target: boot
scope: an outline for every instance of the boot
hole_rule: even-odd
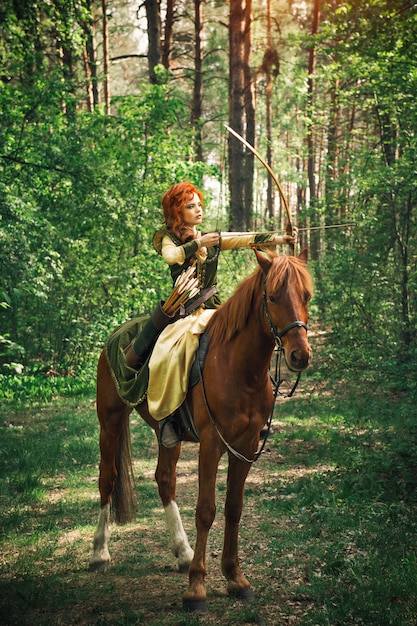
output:
[[[150,353],[159,335],[166,326],[174,321],[174,316],[164,312],[162,306],[162,301],[157,306],[152,312],[150,317],[143,326],[142,330],[134,339],[129,347],[125,350],[125,359],[128,366],[134,369],[139,369]]]
[[[161,446],[169,448],[175,447],[180,441],[180,440],[175,428],[175,424],[171,415],[159,421],[159,428],[158,439]]]
[[[138,370],[143,363],[143,359],[138,356],[134,350],[132,344],[130,344],[124,353],[126,364],[130,367]]]

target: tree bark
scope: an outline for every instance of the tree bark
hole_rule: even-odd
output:
[[[326,224],[329,225],[341,220],[341,216],[338,213],[337,189],[338,169],[338,147],[337,136],[339,124],[339,100],[338,96],[339,82],[337,78],[335,82],[330,88],[330,96],[329,119],[327,131],[327,149],[325,179],[325,194],[326,216]]]
[[[317,200],[316,184],[315,177],[316,173],[315,166],[315,155],[314,136],[313,113],[314,85],[314,77],[316,57],[316,50],[314,40],[310,47],[309,53],[308,72],[307,106],[308,114],[307,143],[308,157],[308,161],[307,165],[310,197],[310,205],[313,209],[312,214],[312,226],[319,226],[319,217],[314,211]],[[317,34],[320,17],[320,0],[314,0],[313,15],[311,34],[313,38]],[[319,254],[320,244],[320,231],[316,230],[311,232],[311,253],[313,259],[317,259]]]
[[[84,62],[87,81],[87,98],[88,96],[89,109],[93,110],[100,102],[99,96],[97,74],[97,57],[95,41],[96,22],[94,17],[95,13],[92,4],[91,0],[88,0],[87,7],[91,15],[91,21],[85,22],[83,27],[86,35],[86,39],[84,49]]]
[[[155,68],[162,63],[161,33],[162,29],[161,25],[160,6],[160,0],[145,0],[145,4],[147,19],[148,43],[148,63],[149,79],[152,84],[158,84],[159,80]]]
[[[173,41],[173,28],[174,22],[175,0],[167,0],[166,16],[165,21],[164,37],[162,55],[162,62],[165,68],[169,70],[171,66],[172,55]]]
[[[238,133],[253,145],[254,141],[254,111],[251,75],[249,62],[251,49],[251,2],[243,0],[230,0],[229,30],[229,124]],[[250,225],[252,208],[253,188],[253,160],[252,156],[248,159],[243,144],[231,135],[228,142],[230,204],[230,229],[239,231],[247,229]],[[245,206],[250,207],[246,211]],[[251,180],[247,181],[248,176]]]
[[[94,100],[92,80],[91,67],[87,45],[87,41],[83,46],[83,54],[84,68],[86,79],[86,96],[87,108],[90,113],[93,113],[94,109]]]
[[[203,161],[202,132],[202,110],[203,92],[202,69],[202,30],[203,26],[202,11],[202,0],[194,0],[194,65],[194,75],[193,94],[191,116],[191,124],[194,129],[195,145],[195,161]]]
[[[278,75],[279,71],[279,60],[278,53],[272,43],[271,20],[271,0],[267,0],[267,44],[262,63],[261,70],[265,75],[266,88],[265,93],[266,123],[266,128],[265,130],[267,143],[266,152],[266,157],[268,165],[273,169],[272,164],[272,74]],[[267,195],[266,216],[270,223],[273,223],[275,216],[275,199],[274,188],[272,178],[268,175],[267,186]]]
[[[253,84],[251,67],[252,35],[252,0],[246,0],[244,8],[244,30],[243,47],[244,63],[243,67],[244,77],[244,106],[246,121],[246,139],[251,145],[255,146],[255,108]],[[245,229],[252,229],[253,203],[254,169],[254,163],[255,157],[251,151],[246,150],[245,155],[245,181],[243,203]]]
[[[107,6],[107,0],[102,0],[103,28],[103,57],[104,79],[104,98],[106,114],[111,115],[110,90],[110,83],[109,68],[110,64],[109,55],[109,38],[108,29]]]

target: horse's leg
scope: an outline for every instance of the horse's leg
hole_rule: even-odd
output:
[[[108,546],[110,535],[109,523],[110,519],[110,502],[117,474],[116,465],[116,454],[123,425],[128,419],[131,409],[124,404],[117,394],[103,353],[99,360],[97,390],[97,410],[100,426],[100,463],[99,474],[100,512],[98,525],[94,537],[93,555],[90,561],[90,569],[107,568],[110,562],[110,557]]]
[[[101,508],[97,528],[94,535],[93,550],[93,555],[90,560],[89,564],[90,570],[105,569],[109,567],[111,559],[108,547],[110,536],[110,503]]]
[[[107,568],[111,561],[108,546],[110,535],[110,501],[116,475],[115,459],[117,447],[117,437],[108,435],[104,430],[102,424],[100,435],[100,448],[101,454],[99,478],[100,502],[100,512],[98,524],[94,537],[93,551],[93,555],[90,561],[90,569]]]
[[[161,500],[164,507],[167,528],[169,536],[169,546],[174,556],[178,558],[178,567],[180,572],[186,572],[193,557],[193,551],[189,544],[187,536],[184,530],[179,510],[176,501],[176,467],[180,452],[181,446],[179,445],[174,448],[159,447],[159,454],[157,467],[155,475]]]
[[[240,569],[238,555],[238,535],[243,503],[244,486],[251,464],[238,460],[229,453],[229,461],[227,491],[225,507],[225,524],[224,543],[222,557],[222,571],[228,581],[227,590],[229,594],[245,600],[249,600],[253,598],[253,593],[250,587],[250,584]]]
[[[204,583],[206,572],[206,551],[208,535],[216,514],[215,491],[218,464],[222,453],[217,441],[213,440],[204,442],[201,439],[199,459],[199,493],[195,516],[197,535],[194,556],[189,569],[189,587],[183,597],[183,606],[187,611],[207,613],[206,600],[206,591]]]

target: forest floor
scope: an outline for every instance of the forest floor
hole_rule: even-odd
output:
[[[169,551],[164,515],[154,479],[158,447],[152,432],[137,415],[132,415],[131,426],[138,507],[135,522],[122,526],[112,525],[110,545],[112,563],[108,571],[90,572],[88,566],[99,508],[98,478],[98,427],[92,398],[62,400],[17,411],[6,408],[0,418],[1,443],[0,474],[0,621],[1,625],[79,626],[147,624],[153,626],[263,624],[275,626],[414,626],[417,622],[417,471],[417,428],[403,398],[391,404],[384,399],[352,393],[338,396],[310,391],[306,381],[296,398],[282,401],[276,409],[271,437],[260,460],[252,466],[246,485],[239,549],[241,567],[255,591],[255,601],[247,604],[228,597],[220,566],[223,536],[223,508],[226,491],[227,457],[221,458],[216,491],[217,513],[208,541],[206,586],[209,613],[204,616],[184,613],[181,600],[189,578],[177,570],[176,558]],[[194,515],[198,488],[197,445],[186,443],[178,465],[178,502],[191,547],[195,540]]]

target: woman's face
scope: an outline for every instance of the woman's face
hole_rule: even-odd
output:
[[[201,201],[197,193],[194,193],[192,197],[187,203],[185,207],[182,211],[183,218],[186,225],[191,227],[195,227],[202,223],[203,215],[203,206]]]

